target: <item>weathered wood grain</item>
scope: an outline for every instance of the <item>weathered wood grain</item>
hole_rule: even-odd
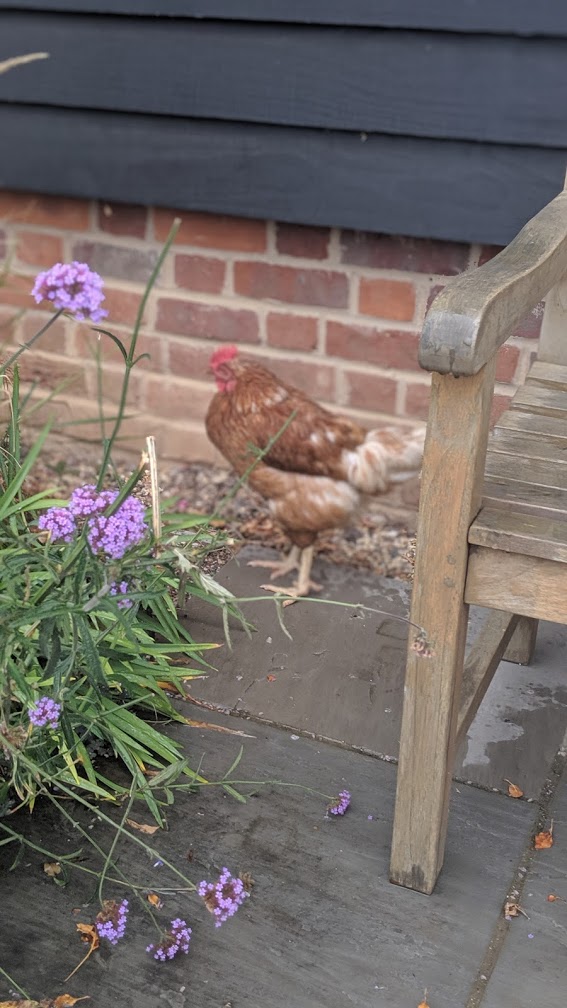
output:
[[[419,237],[498,242],[510,240],[526,218],[552,197],[563,180],[565,155],[562,151],[400,137],[302,129],[242,123],[228,123],[166,117],[0,104],[0,134],[2,138],[1,187],[264,218],[307,224],[331,225]]]
[[[567,419],[567,396],[564,390],[556,387],[544,387],[535,383],[521,386],[515,394],[510,404],[510,409],[536,413],[553,417],[563,420]]]
[[[420,343],[419,358],[421,366],[428,370],[457,375],[475,374],[506,340],[525,316],[567,272],[567,192],[562,192],[526,225],[504,251],[478,269],[464,273],[450,280],[436,299],[426,319]]]
[[[530,433],[541,437],[552,443],[567,444],[567,427],[564,420],[532,413],[527,410],[516,409],[513,411],[507,410],[499,419],[495,425],[494,431],[504,431],[518,433]]]
[[[476,604],[515,613],[537,619],[544,619],[567,624],[567,563],[474,546],[470,550],[468,570],[465,589],[465,601],[469,604]]]
[[[422,476],[415,570],[410,620],[424,627],[436,655],[426,660],[408,648],[390,876],[393,882],[428,893],[432,891],[443,861],[448,812],[449,786],[454,762],[455,740],[467,626],[468,609],[463,599],[468,553],[467,532],[472,519],[479,509],[495,363],[494,358],[480,374],[463,380],[434,374]]]
[[[491,433],[489,440],[489,452],[498,453],[514,456],[521,460],[536,459],[549,460],[560,466],[567,463],[567,426],[561,422],[559,429],[564,433],[555,437],[545,436],[545,433],[525,432],[515,432],[506,427],[495,428]]]
[[[567,521],[560,521],[531,514],[527,514],[507,508],[493,508],[484,506],[470,526],[468,537],[469,543],[490,548],[550,559],[567,563]]]
[[[456,734],[457,745],[459,745],[470,726],[478,710],[489,685],[518,625],[519,617],[514,614],[503,612],[493,612],[488,615],[486,623],[472,646],[463,669],[460,706]]]
[[[546,298],[546,305],[538,347],[538,357],[540,362],[546,362],[563,365],[563,370],[567,375],[567,279],[563,278],[548,294]]]
[[[556,99],[562,92],[567,102],[567,40],[388,30],[205,20],[95,17],[24,11],[0,11],[0,43],[4,53],[41,50],[50,52],[50,60],[0,81],[2,101],[269,124],[553,147],[561,147],[566,140],[563,104]],[[460,79],[458,100],[448,82]],[[496,88],[502,100],[493,101]]]
[[[525,459],[506,454],[488,451],[486,461],[486,475],[499,481],[506,481],[517,486],[529,483],[537,493],[538,487],[553,488],[567,491],[567,468],[552,459],[543,460],[535,458]],[[567,505],[567,493],[565,497]]]
[[[486,477],[483,489],[483,506],[511,510],[531,515],[539,515],[547,519],[567,520],[567,496],[564,490],[554,488],[534,486],[527,481],[530,473],[526,473],[526,482],[513,482],[493,477]]]
[[[503,660],[522,665],[530,665],[534,654],[536,643],[539,621],[531,618],[522,616],[518,618],[518,622],[507,647],[504,653]]]

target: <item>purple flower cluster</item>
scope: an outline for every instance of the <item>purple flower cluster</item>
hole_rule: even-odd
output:
[[[114,580],[110,586],[110,594],[123,596],[118,599],[117,604],[118,608],[125,609],[132,607],[132,602],[126,595],[128,588],[128,583],[125,581],[121,581],[118,585]]]
[[[346,790],[342,790],[337,797],[327,808],[327,813],[334,815],[344,815],[350,805],[351,800],[351,796],[350,792]]]
[[[74,519],[68,508],[52,507],[39,517],[38,522],[39,529],[50,532],[52,541],[63,541],[69,543],[72,539],[76,530],[76,527]]]
[[[95,485],[87,484],[75,489],[71,495],[69,503],[69,510],[74,518],[88,518],[105,510],[117,497],[117,491],[108,490],[98,491]]]
[[[225,866],[216,883],[202,881],[198,887],[198,895],[202,897],[208,910],[215,916],[215,927],[220,927],[229,917],[233,916],[249,894],[246,890],[241,879],[233,877]]]
[[[36,727],[43,727],[47,725],[51,728],[56,728],[58,724],[62,706],[50,698],[45,695],[30,707],[28,712],[30,723]]]
[[[129,907],[129,903],[126,898],[119,903],[113,900],[105,900],[103,904],[103,910],[98,913],[96,919],[96,928],[99,938],[106,938],[111,944],[116,945],[119,940],[123,937],[125,933]]]
[[[48,270],[40,273],[37,277],[31,294],[37,303],[48,299],[56,309],[63,309],[73,314],[77,320],[90,319],[97,324],[109,313],[100,307],[105,298],[103,291],[103,281],[99,274],[91,270],[87,264],[74,261],[69,264],[57,263]]]
[[[144,518],[144,508],[142,504],[137,498],[131,496],[126,498],[120,507],[112,516],[96,515],[88,520],[89,531],[87,537],[93,552],[103,552],[113,559],[120,559],[128,549],[140,543],[144,537],[147,527]]]
[[[171,921],[170,929],[159,944],[151,944],[146,947],[146,951],[153,954],[153,958],[159,961],[164,961],[173,959],[179,952],[188,953],[192,931],[183,919],[177,918]]]
[[[140,543],[147,529],[147,525],[144,520],[144,507],[137,498],[130,496],[126,498],[116,512],[110,518],[101,513],[116,500],[119,492],[110,490],[98,491],[94,485],[85,485],[73,491],[68,508],[50,508],[38,519],[38,528],[50,531],[52,540],[70,542],[81,520],[86,521],[88,526],[87,539],[94,552],[103,552],[113,559],[120,559],[128,549]]]

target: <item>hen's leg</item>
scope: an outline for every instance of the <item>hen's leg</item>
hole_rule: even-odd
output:
[[[259,560],[252,560],[247,563],[247,566],[265,568],[272,571],[271,577],[272,579],[277,577],[284,576],[292,570],[299,569],[300,565],[300,557],[301,551],[298,546],[293,545],[288,555],[279,561]]]
[[[289,605],[298,597],[304,596],[308,595],[310,591],[319,591],[323,586],[311,580],[310,576],[314,552],[314,546],[309,546],[302,550],[298,577],[294,586],[286,587],[271,584],[269,585],[261,585],[262,589],[278,593],[289,595],[290,599],[283,605]]]

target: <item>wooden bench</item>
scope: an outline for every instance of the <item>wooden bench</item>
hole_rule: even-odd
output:
[[[443,862],[455,748],[469,727],[501,658],[526,663],[531,659],[539,618],[567,624],[567,194],[565,190],[532,219],[506,249],[485,265],[451,280],[433,303],[422,332],[419,358],[421,366],[433,372],[431,398],[422,475],[411,620],[425,628],[435,655],[426,659],[409,648],[407,663],[390,873],[391,881],[425,893],[432,892]],[[527,314],[547,295],[538,355],[526,380],[489,436],[497,351]],[[489,608],[488,619],[466,662],[464,658],[469,604]]]

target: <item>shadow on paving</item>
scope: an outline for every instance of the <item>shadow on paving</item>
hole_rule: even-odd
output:
[[[281,1008],[342,1008],[346,1005],[382,1008],[415,1008],[427,986],[433,1008],[456,1008],[465,1004],[516,865],[532,826],[534,806],[455,784],[446,865],[435,894],[429,898],[391,885],[387,878],[396,768],[374,758],[292,735],[282,730],[234,718],[223,721],[256,737],[244,740],[244,755],[235,775],[242,780],[289,780],[332,795],[345,787],[353,791],[352,807],[344,817],[324,818],[326,799],[297,788],[263,786],[242,805],[217,788],[179,797],[171,814],[169,831],[153,838],[156,847],[197,882],[214,876],[224,864],[234,871],[250,871],[256,881],[252,895],[235,917],[219,929],[194,894],[163,895],[164,907],[157,916],[166,923],[179,914],[194,928],[190,954],[167,964],[156,964],[143,949],[155,936],[150,920],[134,899],[126,938],[114,948],[106,943],[67,984],[62,981],[86,951],[76,936],[75,922],[93,920],[97,903],[84,904],[93,894],[92,878],[73,872],[67,888],[59,888],[42,873],[43,856],[28,852],[12,873],[3,872],[1,964],[32,996],[88,995],[94,1008],[118,1004],[140,1008],[224,1008]],[[212,732],[175,726],[174,735],[183,739],[193,765],[204,755],[203,771],[209,778],[226,772],[243,740]],[[61,854],[84,845],[45,808],[32,817],[11,817],[10,826],[30,831],[36,842]],[[151,889],[176,884],[165,867],[158,868],[138,847],[120,844],[119,867],[130,879]],[[125,893],[109,882],[104,896],[120,899]],[[14,854],[12,845],[0,849],[4,869]],[[98,827],[93,834],[107,847],[111,835]],[[8,997],[7,983],[0,982],[1,996]],[[148,821],[140,808],[134,817]]]

